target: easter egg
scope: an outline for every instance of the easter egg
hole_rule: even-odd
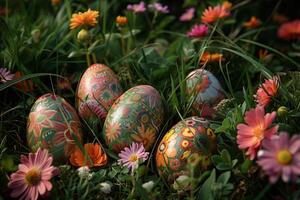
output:
[[[27,140],[28,144],[32,151],[36,151],[39,147],[43,148],[48,149],[53,156],[55,161],[65,161],[76,146],[76,143],[81,142],[82,134],[81,124],[78,116],[75,109],[63,98],[54,94],[48,93],[38,98],[32,107],[28,118],[27,125]]]
[[[93,64],[85,71],[81,78],[77,89],[76,98],[76,104],[80,117],[85,120],[91,125],[100,122],[104,122],[108,111],[114,102],[122,93],[122,89],[119,81],[116,75],[110,68],[105,65],[101,64]]]
[[[128,146],[133,142],[142,143],[147,151],[149,151],[153,145],[158,135],[159,128],[163,121],[164,107],[159,92],[151,86],[147,85],[140,85],[132,88],[127,91],[117,99],[109,111],[103,127],[102,137],[108,147],[116,152],[120,152],[124,147]]]
[[[170,129],[164,136],[161,141],[156,150],[156,166],[160,176],[167,180],[167,181],[172,182],[181,175],[189,175],[189,171],[187,165],[188,161],[191,157],[202,158],[208,160],[208,157],[215,148],[216,144],[216,137],[213,131],[209,126],[209,123],[206,119],[193,116],[179,122]]]
[[[211,116],[215,113],[215,111],[213,107],[217,105],[224,97],[223,95],[221,86],[217,78],[210,72],[206,70],[202,69],[198,69],[193,71],[187,76],[186,83],[186,91],[188,96],[193,102],[192,107],[194,112],[201,115],[202,117]]]

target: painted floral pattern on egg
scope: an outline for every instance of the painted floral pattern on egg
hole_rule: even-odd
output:
[[[80,80],[77,90],[76,103],[77,107],[80,117],[87,121],[88,123],[98,121],[104,122],[109,109],[114,102],[122,93],[122,89],[119,81],[116,75],[110,68],[105,65],[101,64],[93,64],[85,71]]]
[[[189,97],[193,100],[194,100],[192,106],[194,111],[204,117],[207,116],[212,116],[215,112],[213,108],[216,105],[224,98],[221,86],[217,78],[210,72],[206,70],[202,69],[198,69],[193,71],[187,76],[186,85],[186,91]]]
[[[202,155],[208,156],[215,148],[216,142],[216,138],[214,133],[210,127],[209,129],[209,122],[205,119],[194,116],[179,122],[175,125],[165,134],[157,148],[156,153],[156,163],[157,169],[159,173],[162,177],[167,179],[168,181],[173,182],[178,176],[183,175],[188,175],[188,171],[186,167],[188,158],[193,154]]]
[[[129,146],[132,142],[143,143],[144,147],[149,151],[155,142],[161,123],[162,125],[164,111],[163,104],[159,92],[151,86],[147,85],[140,85],[130,89],[118,98],[111,108],[105,121],[103,129],[102,136],[108,147],[116,152],[120,152],[125,146]]]
[[[81,124],[78,116],[75,109],[67,102],[63,98],[58,96],[54,94],[48,93],[38,98],[32,107],[28,118],[27,125],[27,141],[30,148],[35,151],[40,147],[48,149],[53,154],[55,161],[65,160],[76,146],[75,137],[78,142],[81,142],[82,135]]]

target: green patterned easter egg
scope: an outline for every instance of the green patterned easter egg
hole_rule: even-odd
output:
[[[38,98],[32,107],[28,118],[27,125],[27,140],[28,144],[32,151],[36,151],[39,147],[47,149],[53,154],[54,160],[59,161],[63,161],[67,159],[72,151],[76,145],[76,141],[81,142],[82,135],[81,124],[78,116],[75,109],[67,102],[61,97],[54,94],[48,93]]]
[[[116,152],[120,152],[125,146],[129,146],[133,142],[142,143],[148,152],[153,145],[157,137],[161,125],[163,121],[164,107],[159,93],[156,89],[148,85],[139,85],[130,89],[118,98],[109,111],[103,127],[102,137],[106,143],[108,147]]]

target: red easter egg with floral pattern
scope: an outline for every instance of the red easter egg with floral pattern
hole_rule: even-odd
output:
[[[75,110],[66,100],[59,96],[51,93],[48,93],[38,98],[32,107],[28,118],[27,125],[27,141],[30,148],[34,151],[41,147],[49,150],[49,151],[53,156],[55,161],[65,161],[69,156],[73,150],[76,146],[76,142],[81,142],[82,138],[82,132],[80,120]]]
[[[104,122],[104,121],[109,110],[114,102],[122,93],[122,88],[119,81],[117,76],[110,68],[103,64],[93,64],[85,71],[81,78],[77,88],[76,97],[76,103],[79,115],[83,119],[87,121],[90,125],[93,123]]]

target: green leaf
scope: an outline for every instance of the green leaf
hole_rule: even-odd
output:
[[[218,164],[223,162],[222,157],[218,155],[213,155],[211,158],[212,161],[215,166],[219,165]]]
[[[229,119],[227,118],[226,117],[223,121],[221,126],[215,130],[215,133],[225,132],[229,129],[231,128],[231,124]]]
[[[230,170],[232,168],[231,164],[226,163],[222,162],[223,163],[219,163],[216,167],[218,170],[223,171]]]
[[[217,182],[220,183],[225,184],[223,185],[227,184],[228,180],[229,181],[231,174],[231,173],[232,172],[228,171],[223,173],[218,177]]]
[[[226,149],[223,149],[221,153],[221,156],[224,162],[232,164],[231,163],[231,157],[229,153]]]
[[[214,200],[212,192],[212,186],[215,185],[216,179],[216,172],[214,168],[213,171],[211,173],[210,177],[205,181],[200,190],[198,195],[197,199],[202,200],[202,199],[209,200]]]
[[[140,198],[140,199],[145,200],[150,200],[149,196],[148,195],[146,190],[142,187],[142,184],[139,180],[136,185],[136,191],[137,193]]]
[[[248,171],[251,165],[252,165],[252,161],[248,159],[246,159],[241,166],[241,172],[245,174],[249,172]]]

